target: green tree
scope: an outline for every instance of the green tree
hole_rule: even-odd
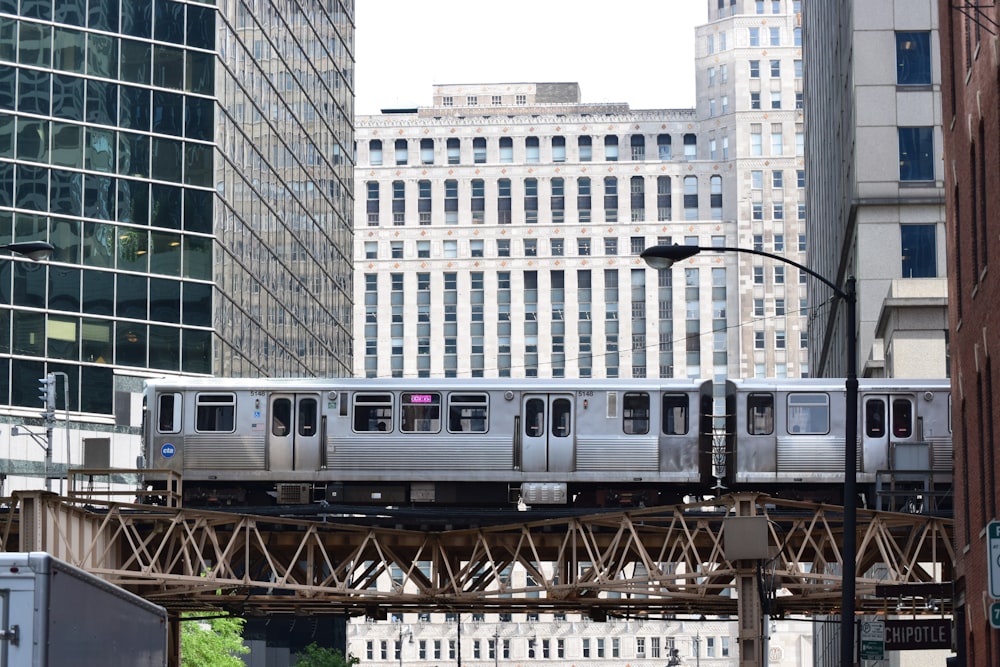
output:
[[[296,667],[352,667],[360,662],[359,658],[353,656],[345,657],[341,650],[318,647],[315,643],[311,643],[300,653],[296,654],[297,661],[294,663]]]
[[[249,653],[250,649],[242,644],[242,635],[244,619],[236,617],[221,617],[208,614],[194,612],[184,614],[181,623],[181,667],[243,667],[244,663],[238,656]]]

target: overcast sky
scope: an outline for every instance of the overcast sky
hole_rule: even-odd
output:
[[[694,107],[694,27],[707,21],[707,0],[443,0],[356,0],[356,114],[378,114],[380,109],[431,105],[434,84],[541,82],[579,82],[583,102],[626,102],[634,109]]]

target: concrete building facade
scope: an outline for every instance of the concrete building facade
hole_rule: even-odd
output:
[[[710,22],[696,32],[697,105],[693,110],[631,110],[627,104],[587,104],[575,83],[436,85],[429,108],[397,109],[357,118],[355,371],[364,376],[641,377],[808,376],[806,321],[809,311],[805,275],[790,266],[740,254],[706,252],[666,272],[648,270],[637,255],[648,246],[664,243],[755,248],[803,262],[806,252],[800,42],[796,19],[799,4],[743,2],[710,6]]]
[[[809,212],[810,267],[836,284],[844,286],[849,275],[858,278],[857,332],[861,376],[904,376],[946,377],[949,371],[945,289],[946,269],[941,116],[941,79],[936,1],[924,0],[919,2],[849,3],[807,3],[803,13],[805,35],[805,98],[810,111],[806,125],[807,208]],[[843,303],[830,309],[818,309],[809,329],[813,340],[810,363],[816,375],[839,377],[846,372],[846,336]],[[831,299],[830,289],[816,282],[811,288],[810,299],[815,304]]]

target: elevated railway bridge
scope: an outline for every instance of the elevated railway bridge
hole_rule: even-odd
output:
[[[741,664],[759,664],[763,617],[838,614],[841,602],[843,510],[837,506],[789,501],[756,494],[736,494],[688,504],[609,512],[451,512],[439,509],[273,508],[240,512],[133,504],[36,491],[19,493],[5,501],[0,547],[5,551],[45,551],[168,608],[173,613],[198,610],[249,616],[279,613],[383,616],[388,613],[414,611],[567,612],[588,614],[592,618],[684,615],[728,615],[738,618]],[[934,516],[858,510],[856,611],[867,614],[894,613],[901,604],[914,614],[935,607],[938,614],[951,612],[951,586],[954,558],[951,520]],[[514,587],[504,575],[513,565],[525,568],[530,585]],[[379,576],[394,573],[393,590],[376,589]]]

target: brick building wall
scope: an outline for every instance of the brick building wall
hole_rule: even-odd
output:
[[[1000,253],[998,212],[1000,208],[1000,120],[998,90],[998,7],[940,2],[939,6],[944,140],[950,283],[950,319],[954,407],[953,414],[955,451],[956,591],[960,605],[956,612],[960,656],[966,665],[1000,665],[1000,631],[990,626],[989,570],[986,525],[997,517],[1000,462],[995,452],[995,433],[1000,420],[1000,405],[994,392],[998,375],[992,357],[1000,352],[1000,286],[997,263]]]

